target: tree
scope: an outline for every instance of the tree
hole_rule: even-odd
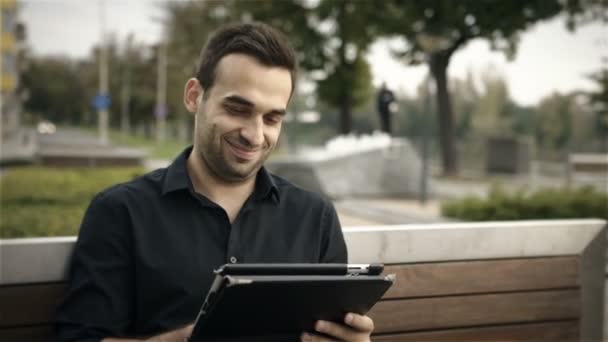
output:
[[[197,56],[209,33],[225,22],[258,20],[269,24],[285,33],[289,38],[296,50],[300,67],[306,71],[321,75],[316,81],[319,86],[317,92],[321,100],[340,109],[340,132],[345,134],[352,130],[352,108],[365,102],[371,93],[369,66],[364,57],[367,48],[376,35],[365,23],[377,14],[373,2],[345,0],[323,0],[318,3],[294,0],[242,1],[231,0],[229,1],[171,2],[167,4],[171,56],[170,63],[178,70],[171,75],[184,79],[186,72],[190,78],[194,70],[193,56]]]
[[[572,117],[571,110],[573,98],[571,95],[563,95],[556,93],[542,99],[539,104],[538,108],[537,129],[536,135],[539,145],[546,148],[560,150],[566,147],[570,139],[572,126]]]
[[[597,125],[596,126],[597,132],[602,140],[601,147],[603,151],[608,151],[608,68],[605,67],[589,77],[596,85],[596,90],[588,93],[589,101],[593,112],[595,112]]]
[[[450,95],[447,85],[447,69],[453,54],[473,39],[485,39],[489,41],[492,48],[503,51],[509,56],[515,55],[519,35],[536,23],[553,17],[564,12],[569,14],[568,27],[573,28],[580,23],[598,18],[606,18],[605,11],[606,5],[604,0],[514,0],[508,1],[486,0],[436,0],[423,2],[404,0],[389,0],[380,8],[384,11],[383,20],[378,27],[388,35],[402,36],[407,42],[406,48],[395,50],[395,54],[409,64],[427,63],[436,84],[443,171],[445,175],[455,175],[458,169],[458,161],[454,140],[454,126]]]
[[[453,103],[455,122],[455,136],[462,140],[469,134],[473,127],[474,122],[473,117],[480,95],[478,90],[474,83],[473,76],[470,70],[464,80],[456,79],[452,79],[450,88],[454,95],[454,99]]]
[[[476,132],[486,136],[491,136],[510,133],[511,127],[511,118],[508,105],[511,101],[509,97],[508,88],[504,77],[489,65],[482,77],[484,92],[478,99],[473,116],[473,126]]]
[[[367,21],[374,21],[378,12],[374,3],[370,1],[328,0],[322,0],[316,10],[319,21],[326,24],[333,29],[323,32],[326,62],[323,68],[326,77],[319,82],[318,93],[320,99],[335,107],[339,108],[340,118],[339,133],[348,134],[352,129],[352,109],[365,103],[371,95],[371,75],[368,64],[364,56],[368,47],[377,36],[373,26],[368,26]]]
[[[69,59],[54,57],[31,57],[28,68],[22,76],[23,86],[28,91],[28,97],[24,104],[25,111],[32,113],[39,119],[48,119],[58,123],[73,124],[80,124],[83,119],[82,114],[88,105],[85,94],[85,88],[78,72],[78,63]]]

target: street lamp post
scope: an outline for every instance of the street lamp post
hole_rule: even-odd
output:
[[[108,53],[105,34],[105,0],[100,0],[100,15],[101,39],[99,69],[99,98],[109,98],[108,62]],[[101,105],[97,106],[98,112],[98,137],[101,144],[108,144],[108,130],[109,112],[108,114],[109,101],[105,99]]]

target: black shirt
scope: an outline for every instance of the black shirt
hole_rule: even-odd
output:
[[[225,263],[238,262],[312,263],[347,262],[347,251],[338,218],[332,203],[314,193],[303,190],[280,178],[270,174],[263,168],[258,173],[254,192],[246,201],[232,224],[224,210],[206,197],[195,192],[187,172],[186,161],[192,148],[188,148],[167,168],[159,169],[127,183],[117,185],[98,194],[92,201],[84,217],[70,266],[67,296],[58,311],[57,320],[58,335],[62,341],[98,341],[105,337],[146,337],[171,330],[193,322],[211,284],[214,269]]]

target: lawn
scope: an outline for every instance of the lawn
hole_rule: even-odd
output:
[[[9,169],[0,179],[0,238],[40,237],[45,236],[68,236],[77,234],[82,217],[90,201],[96,193],[114,184],[127,181],[144,173],[142,168],[87,168],[65,169],[38,167],[18,167]]]

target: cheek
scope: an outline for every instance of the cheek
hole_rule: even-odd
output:
[[[277,144],[280,135],[281,129],[281,125],[276,126],[278,127],[274,127],[267,132],[266,137],[267,140],[270,146],[273,147]]]

